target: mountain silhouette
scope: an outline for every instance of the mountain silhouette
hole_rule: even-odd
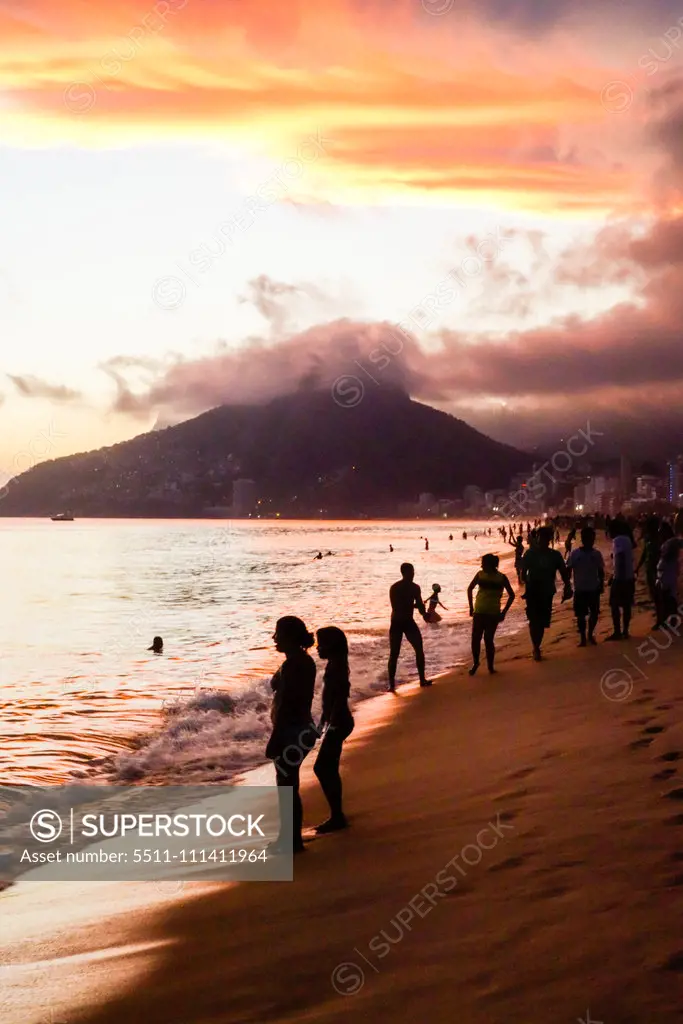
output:
[[[440,497],[461,497],[464,486],[477,485],[483,489],[506,488],[512,475],[529,468],[530,456],[494,441],[454,417],[410,399],[404,392],[385,387],[362,395],[352,389],[305,391],[276,399],[265,405],[222,406],[178,425],[152,431],[117,445],[38,464],[6,485],[0,507],[1,516],[44,516],[69,508],[78,516],[200,516],[213,507],[231,505],[233,481],[243,477],[254,481],[262,513],[292,516],[325,513],[332,515],[395,514],[398,503],[415,501],[420,493],[428,492]]]

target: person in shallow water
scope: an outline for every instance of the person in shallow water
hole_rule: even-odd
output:
[[[388,667],[389,684],[388,690],[395,693],[395,676],[402,640],[404,636],[415,650],[417,668],[421,687],[431,686],[431,681],[426,680],[424,651],[421,632],[414,619],[414,611],[416,607],[426,622],[426,611],[420,588],[414,581],[414,566],[409,563],[402,563],[400,571],[403,578],[390,587],[390,599],[392,611],[389,640],[390,638],[390,651]]]
[[[442,587],[438,584],[434,584],[432,588],[432,593],[429,597],[426,617],[425,621],[432,623],[436,623],[442,620],[436,609],[439,607],[448,610],[442,603],[439,597]]]
[[[336,627],[326,627],[317,631],[317,650],[320,658],[327,662],[323,679],[322,702],[322,714],[319,726],[323,739],[314,766],[314,770],[330,807],[330,817],[315,828],[317,834],[327,834],[347,827],[347,821],[342,808],[342,783],[339,770],[343,744],[354,729],[354,720],[349,707],[350,681],[347,638],[343,631]]]
[[[300,795],[300,769],[304,759],[314,747],[318,737],[311,713],[317,665],[307,651],[316,642],[302,620],[294,616],[287,616],[278,620],[273,637],[276,649],[285,655],[285,660],[272,678],[273,702],[271,712],[272,730],[264,756],[274,761],[277,787],[291,787],[293,800],[293,853],[303,852],[302,828],[303,810]],[[281,819],[279,839],[272,845],[273,852],[285,852],[287,848],[287,805],[281,799],[280,808]]]
[[[160,654],[163,653],[163,648],[164,644],[163,639],[159,636],[155,636],[152,645],[147,650],[152,651],[156,654]]]

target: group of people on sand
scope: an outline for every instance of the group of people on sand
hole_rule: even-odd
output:
[[[633,552],[637,547],[632,528],[621,514],[606,523],[606,532],[612,543],[612,570],[607,581],[604,557],[596,547],[596,528],[578,523],[569,530],[565,546],[566,560],[554,545],[561,540],[556,523],[527,523],[526,551],[522,527],[517,534],[501,527],[501,537],[515,548],[515,567],[525,605],[534,661],[541,661],[544,635],[551,623],[557,576],[563,583],[562,602],[572,598],[581,647],[595,644],[602,595],[608,585],[613,630],[607,641],[629,639],[637,573],[644,565],[648,587],[656,610],[655,626],[661,629],[678,609],[679,555],[683,548],[683,511],[674,523],[652,516],[640,524],[645,548],[636,567]],[[273,639],[285,659],[273,677],[272,730],[265,755],[275,763],[277,785],[293,789],[294,853],[303,851],[303,812],[300,794],[300,769],[304,759],[322,738],[314,769],[330,808],[330,817],[314,829],[320,835],[344,829],[348,823],[343,809],[340,767],[343,745],[354,729],[354,719],[349,706],[350,688],[348,641],[342,629],[332,626],[318,630],[315,638],[299,617],[287,616],[278,620]],[[395,693],[397,664],[404,637],[414,650],[420,687],[433,685],[427,677],[422,634],[414,616],[417,610],[425,622],[439,622],[440,585],[434,584],[426,606],[411,562],[400,565],[401,578],[390,587],[391,620],[389,634],[388,690]],[[499,555],[487,552],[466,591],[472,620],[470,677],[479,671],[482,641],[489,673],[495,673],[495,635],[516,597],[509,579],[499,568]],[[316,724],[311,716],[317,666],[308,652],[317,643],[318,656],[327,663],[323,679],[321,720]],[[281,839],[272,845],[276,851],[288,845]],[[581,545],[572,547],[578,532]]]

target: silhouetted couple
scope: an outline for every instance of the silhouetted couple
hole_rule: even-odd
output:
[[[343,631],[333,626],[317,631],[317,648],[320,658],[327,662],[323,680],[321,723],[316,726],[312,714],[316,672],[315,662],[308,652],[316,641],[300,618],[288,616],[278,620],[273,638],[277,650],[285,655],[285,660],[272,678],[273,701],[271,710],[272,732],[266,748],[266,757],[274,761],[278,787],[291,787],[293,800],[293,850],[295,854],[304,850],[302,835],[303,811],[300,793],[300,767],[321,736],[322,742],[313,768],[330,806],[330,818],[315,828],[318,834],[326,834],[346,827],[347,821],[342,809],[342,785],[339,768],[343,744],[354,728],[354,720],[349,707],[350,681],[347,638]],[[281,805],[281,829],[279,839],[272,846],[273,852],[287,852],[287,808],[283,801]]]
[[[427,615],[420,588],[414,581],[415,567],[409,563],[403,563],[400,568],[402,579],[390,586],[390,600],[392,612],[389,636],[390,650],[388,666],[388,692],[395,692],[395,677],[403,636],[415,650],[416,664],[421,687],[433,685],[426,679],[425,668],[425,659],[421,632],[414,618],[415,607],[427,622]]]

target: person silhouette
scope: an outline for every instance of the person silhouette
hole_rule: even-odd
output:
[[[426,617],[426,621],[434,624],[442,620],[436,609],[439,607],[448,610],[442,603],[439,598],[441,587],[438,583],[432,586],[432,593],[429,597]]]
[[[157,654],[163,653],[163,648],[164,644],[163,639],[159,636],[155,636],[152,645],[147,649]]]
[[[515,598],[514,592],[506,575],[499,571],[499,558],[494,552],[482,555],[481,569],[474,577],[468,587],[467,594],[472,625],[471,645],[473,660],[469,675],[474,676],[479,668],[482,638],[484,639],[486,656],[489,673],[494,674],[495,645],[494,640],[497,627],[504,619]],[[502,596],[505,591],[509,595],[505,608],[501,611]],[[472,596],[477,588],[476,599]]]
[[[395,692],[395,677],[402,640],[404,636],[415,650],[416,662],[421,687],[433,685],[425,677],[425,659],[421,632],[414,619],[414,611],[416,607],[426,622],[426,611],[419,586],[414,582],[414,566],[410,563],[403,563],[400,568],[402,579],[390,587],[390,599],[392,611],[389,636],[390,650],[388,669],[389,682],[388,687],[389,692]]]
[[[327,661],[323,680],[322,701],[322,712],[319,728],[323,738],[314,766],[314,770],[330,807],[330,817],[315,828],[317,834],[326,834],[347,827],[347,821],[342,808],[342,784],[339,768],[343,744],[354,729],[354,719],[348,704],[350,692],[348,642],[345,633],[337,627],[326,627],[317,631],[317,649],[320,659]]]
[[[285,616],[277,621],[273,637],[276,649],[285,655],[285,660],[272,678],[273,701],[271,711],[272,732],[265,750],[265,757],[275,762],[277,787],[291,787],[293,800],[293,853],[304,851],[302,835],[303,811],[300,795],[300,769],[304,759],[315,745],[318,735],[311,712],[315,684],[316,668],[315,662],[307,652],[316,640],[299,617]],[[271,848],[274,853],[288,852],[287,832],[290,807],[282,798],[280,805],[280,835]]]

